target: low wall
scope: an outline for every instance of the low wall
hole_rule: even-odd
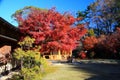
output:
[[[10,71],[13,67],[11,63],[7,63],[6,65],[1,65],[0,68],[0,74],[6,71]]]

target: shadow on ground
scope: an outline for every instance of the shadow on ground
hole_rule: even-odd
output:
[[[85,71],[83,72],[91,74],[89,77],[89,78],[83,80],[120,80],[120,64],[119,63],[115,64],[111,63],[95,63],[87,62],[89,63],[81,62],[75,62],[73,63],[66,63],[66,64],[74,66],[70,68],[73,68],[74,70],[81,71]]]

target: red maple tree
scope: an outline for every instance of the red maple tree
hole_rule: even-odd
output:
[[[59,12],[55,11],[55,8],[54,8],[47,10],[37,8],[33,7],[26,7],[21,10],[17,11],[14,15],[19,24],[19,28],[21,32],[27,35],[29,35],[34,38],[35,38],[35,44],[40,45],[41,45],[41,52],[48,52],[61,50],[59,51],[65,51],[69,53],[72,50],[77,46],[76,42],[86,33],[86,30],[82,24],[76,26],[75,23],[78,19],[74,18],[73,16],[68,13],[60,14]]]
[[[85,50],[89,50],[95,47],[96,46],[94,45],[98,43],[98,39],[94,36],[89,36],[91,37],[86,37],[84,41],[83,40],[83,45],[85,49]]]

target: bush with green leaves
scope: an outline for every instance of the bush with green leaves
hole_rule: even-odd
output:
[[[47,65],[47,61],[43,58],[40,56],[40,52],[39,51],[40,47],[38,46],[34,48],[33,49],[32,45],[34,41],[35,40],[29,37],[26,37],[23,41],[19,42],[19,43],[21,47],[22,48],[19,48],[15,49],[14,55],[13,55],[16,60],[20,61],[21,70],[20,71],[20,76],[23,77],[23,80],[41,80],[43,75],[44,75]],[[26,47],[28,48],[24,47],[24,46],[28,45],[30,45]]]

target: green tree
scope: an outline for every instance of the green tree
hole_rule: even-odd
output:
[[[22,42],[21,40],[19,43],[19,44],[21,47],[22,48],[17,48],[14,53],[14,58],[15,56],[16,60],[21,61],[21,76],[22,76],[24,80],[41,80],[43,73],[44,75],[45,69],[47,66],[47,62],[44,60],[46,59],[44,59],[40,56],[40,52],[39,51],[40,47],[37,47],[33,49],[32,44],[33,46],[34,40],[34,39],[29,37],[25,37]],[[23,46],[26,46],[27,44],[27,48]]]
[[[95,32],[97,35],[104,34],[110,34],[115,30],[116,26],[119,26],[120,24],[120,18],[119,20],[120,14],[119,15],[120,11],[120,1],[118,0],[97,0],[91,4],[86,8],[88,9],[83,12],[86,13],[85,16],[85,18],[88,28],[94,28]],[[78,17],[81,17],[81,15],[78,15]]]
[[[91,28],[88,32],[88,35],[91,36],[95,36],[94,30],[92,29]]]

